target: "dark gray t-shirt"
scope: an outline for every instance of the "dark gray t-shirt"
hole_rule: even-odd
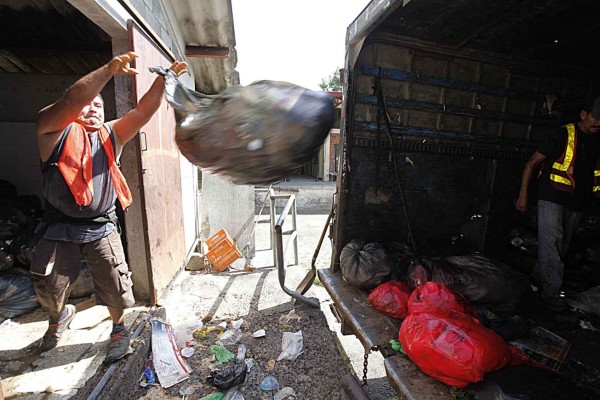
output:
[[[43,191],[45,200],[65,215],[76,218],[92,218],[100,216],[114,207],[117,198],[108,167],[108,158],[100,141],[98,132],[88,133],[90,139],[92,155],[92,175],[94,195],[91,204],[86,207],[82,207],[77,204],[57,165],[71,124],[63,131],[50,157],[43,166]],[[50,223],[43,237],[50,240],[56,240],[80,243],[85,243],[100,239],[109,235],[116,227],[113,223],[109,222],[104,224],[92,223],[88,224]],[[109,125],[105,124],[109,132],[116,158],[118,162],[122,148],[114,132]]]

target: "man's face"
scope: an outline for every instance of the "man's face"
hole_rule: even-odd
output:
[[[104,122],[104,105],[102,100],[100,96],[96,96],[92,102],[84,107],[76,120],[89,130],[96,130],[100,128]]]

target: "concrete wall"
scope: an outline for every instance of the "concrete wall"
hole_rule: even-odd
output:
[[[202,172],[202,198],[201,237],[204,241],[223,228],[236,240],[238,248],[242,251],[243,255],[251,257],[254,255],[254,240],[250,238],[254,222],[254,186],[240,185],[235,185],[228,180],[218,176]],[[243,248],[249,242],[249,252],[245,254]]]

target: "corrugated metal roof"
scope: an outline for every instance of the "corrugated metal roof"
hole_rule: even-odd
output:
[[[75,7],[65,0],[3,0],[0,6],[0,72],[19,73],[35,73],[84,75],[105,63],[112,55],[111,37]],[[225,58],[186,57],[193,70],[197,90],[209,94],[219,93],[229,86],[239,83],[239,76],[236,70],[237,59],[231,2],[230,0],[172,0],[171,3],[185,46],[208,46],[229,49],[229,56]],[[162,29],[153,28],[163,37],[165,33]]]
[[[225,47],[229,48],[229,58],[187,58],[193,68],[198,91],[208,94],[214,94],[219,93],[228,87],[239,83],[239,75],[235,69],[237,62],[237,55],[235,49],[235,38],[231,0],[171,0],[185,43],[189,46],[202,46]]]

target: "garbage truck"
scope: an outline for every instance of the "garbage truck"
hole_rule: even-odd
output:
[[[452,399],[451,388],[421,371],[407,356],[389,346],[390,340],[397,339],[402,321],[382,315],[368,303],[369,292],[349,283],[341,272],[340,257],[344,249],[353,239],[369,243],[402,243],[411,254],[437,258],[474,253],[499,260],[522,273],[524,261],[535,262],[535,250],[526,247],[527,239],[514,236],[515,228],[531,228],[535,223],[535,213],[521,214],[515,210],[524,164],[550,131],[578,119],[582,105],[599,95],[600,33],[596,21],[600,5],[597,1],[481,0],[448,1],[434,0],[372,0],[347,29],[345,66],[343,73],[342,146],[330,234],[333,248],[330,268],[319,270],[319,278],[333,299],[332,307],[341,324],[342,333],[356,335],[365,348],[364,376],[359,372],[357,379],[366,385],[370,354],[377,351],[382,353],[387,377],[401,399]],[[497,376],[510,368],[485,376],[496,379],[493,386],[506,394],[551,390],[554,397],[575,387],[586,387],[597,396],[600,392],[600,363],[589,354],[597,354],[600,337],[593,327],[593,317],[572,309],[561,316],[546,312],[544,318],[525,317],[528,327],[542,329],[556,340],[544,348],[524,349],[558,376],[552,385],[535,371],[515,371],[520,378]],[[498,382],[524,380],[522,387],[510,389]],[[585,271],[593,271],[593,260],[579,257]],[[598,275],[580,278],[589,287]]]

